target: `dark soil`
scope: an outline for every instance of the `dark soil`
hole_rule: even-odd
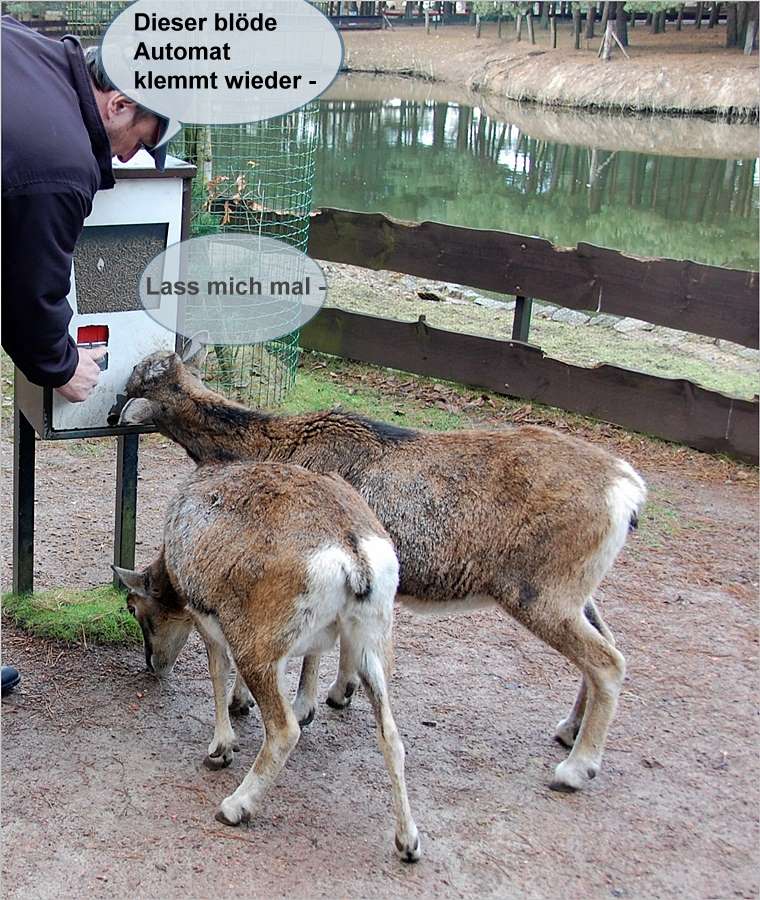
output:
[[[742,466],[605,427],[582,431],[632,460],[649,482],[652,499],[639,529],[601,590],[601,605],[628,661],[628,674],[601,773],[586,793],[570,796],[547,791],[553,768],[566,752],[552,741],[553,727],[573,701],[577,675],[558,655],[494,611],[432,620],[398,611],[396,671],[392,683],[394,710],[406,748],[409,795],[423,839],[423,861],[411,868],[395,861],[389,788],[367,701],[361,694],[343,714],[322,706],[252,825],[232,830],[214,822],[215,805],[236,786],[253,760],[263,734],[256,714],[238,723],[241,750],[231,768],[214,774],[201,766],[213,728],[213,706],[203,650],[194,637],[166,684],[146,674],[140,649],[56,645],[4,627],[3,655],[23,671],[22,687],[3,701],[3,893],[6,898],[474,897],[755,897],[758,891],[757,632],[757,562],[756,473]],[[98,584],[108,580],[112,533],[114,450],[107,442],[38,445],[37,587]],[[158,546],[164,504],[190,465],[173,445],[153,436],[141,442],[139,562],[149,561]],[[4,583],[10,583],[8,505],[3,533]],[[12,455],[3,441],[3,484],[8,498]],[[322,698],[335,666],[334,655],[323,664]],[[498,421],[498,413],[479,411],[480,419]]]

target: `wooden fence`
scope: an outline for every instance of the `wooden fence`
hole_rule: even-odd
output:
[[[544,240],[506,233],[426,223],[409,225],[381,215],[326,209],[312,216],[309,251],[313,258],[393,271],[552,302],[561,306],[634,317],[660,325],[732,341],[751,347],[758,347],[758,274],[665,259],[642,259],[585,244],[561,249]],[[302,346],[326,353],[489,389],[503,394],[562,408],[708,451],[721,451],[749,461],[758,461],[758,400],[748,401],[703,388],[687,380],[654,376],[611,365],[576,366],[548,357],[538,347],[519,341],[490,339],[431,328],[425,322],[405,323],[325,308],[302,330]]]

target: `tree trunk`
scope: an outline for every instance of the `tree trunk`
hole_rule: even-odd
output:
[[[744,55],[751,55],[758,33],[758,4],[754,2],[748,4],[746,30],[744,49]]]
[[[653,21],[653,13],[651,12],[647,12],[645,20],[645,24],[648,26],[651,26]]]
[[[521,41],[522,29],[522,21],[523,17],[521,13],[517,13],[516,18],[516,22],[515,26],[516,32],[516,39],[519,43]]]
[[[676,23],[676,30],[681,32],[683,19],[684,11],[684,4],[680,4],[678,8],[677,18]]]
[[[550,40],[552,49],[556,49],[557,45],[557,32],[556,15],[550,15]]]
[[[475,36],[478,40],[481,36],[481,16],[478,14],[476,14],[475,32]]]
[[[711,9],[708,27],[712,30],[718,22],[720,9],[720,2],[713,2],[711,8]]]
[[[660,29],[660,17],[659,12],[655,12],[651,14],[651,34],[658,34]]]
[[[549,29],[549,20],[550,16],[549,14],[550,2],[539,2],[539,13],[541,25],[544,30]]]
[[[497,35],[499,39],[502,37],[503,7],[503,6],[500,2],[498,7],[497,22]]]
[[[572,8],[573,18],[573,23],[574,45],[575,50],[579,50],[581,46],[581,18],[580,3],[574,3]]]
[[[745,42],[748,19],[749,8],[757,5],[753,2],[744,2],[737,4],[737,41],[739,46],[743,46]]]
[[[662,10],[659,15],[660,15],[660,30],[663,34],[666,30],[667,16],[667,10]]]
[[[535,38],[533,18],[532,12],[528,11],[526,15],[527,27],[528,34],[529,40],[531,44],[535,44]]]
[[[696,5],[695,21],[695,25],[697,30],[701,29],[701,25],[703,12],[703,3],[699,1]]]
[[[611,3],[609,2],[604,2],[603,4],[601,21],[600,25],[600,29],[603,34],[605,32],[607,23],[609,18]]]
[[[615,32],[623,47],[628,47],[627,21],[627,14],[624,8],[625,4],[625,0],[622,2],[618,1],[616,4],[615,21]]]
[[[612,46],[614,42],[612,35],[612,22],[608,20],[605,31],[603,43],[601,51],[601,59],[607,61],[610,59],[611,55]]]
[[[590,3],[586,15],[586,21],[585,38],[588,40],[593,39],[594,35],[594,25],[596,13],[596,4]]]
[[[735,2],[728,2],[726,11],[727,15],[726,48],[736,47],[738,43],[737,24],[737,8],[738,4]]]

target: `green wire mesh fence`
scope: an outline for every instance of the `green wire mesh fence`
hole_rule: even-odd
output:
[[[130,4],[129,0],[121,0],[114,2],[107,0],[74,0],[74,2],[55,2],[55,0],[33,0],[33,2],[2,2],[2,12],[13,16],[22,21],[33,23],[56,22],[63,23],[62,31],[73,34],[86,41],[99,39],[113,19]]]
[[[100,39],[106,28],[121,11],[131,4],[127,2],[109,2],[109,0],[84,0],[84,2],[68,2],[64,3],[68,30],[81,38]]]
[[[192,233],[197,235],[221,232],[239,232],[276,238],[306,253],[307,248],[318,125],[318,104],[311,103],[293,112],[264,122],[219,126],[185,126],[181,136],[170,144],[170,152],[197,165],[198,171],[193,190]],[[295,332],[279,339],[256,345],[214,346],[207,360],[204,379],[209,386],[246,404],[267,407],[279,405],[293,385],[299,358],[299,333]]]

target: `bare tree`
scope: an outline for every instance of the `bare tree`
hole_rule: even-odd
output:
[[[588,40],[594,38],[594,25],[596,14],[596,3],[589,3],[586,14],[586,21],[585,38]]]
[[[557,45],[557,37],[556,4],[552,2],[549,21],[550,25],[550,38],[552,49],[556,49]]]
[[[744,55],[750,55],[757,39],[758,29],[758,4],[755,2],[747,4],[747,9],[745,29]]]
[[[617,1],[615,12],[615,25],[614,23],[615,32],[622,46],[628,47],[627,21],[627,14],[625,10],[625,2]]]
[[[579,50],[581,46],[581,17],[580,4],[576,2],[572,6],[573,25],[574,43],[575,50]]]
[[[601,20],[600,28],[602,32],[605,32],[610,13],[611,3],[606,0],[603,4]]]

